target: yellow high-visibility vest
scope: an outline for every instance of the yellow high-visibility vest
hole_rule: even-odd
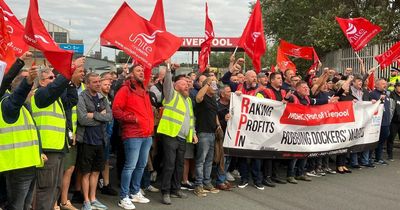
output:
[[[3,118],[1,107],[2,101],[0,103],[0,161],[0,172],[12,170],[25,168],[35,166],[39,166],[41,162],[39,147],[39,143],[37,131],[33,120],[31,115],[27,109],[23,106],[21,107],[18,120],[11,124],[6,123]]]
[[[393,91],[394,89],[394,84],[395,86],[396,82],[400,82],[400,75],[398,76],[390,77],[389,80],[389,82],[393,84],[393,85],[388,87],[389,92],[390,91]]]
[[[194,130],[194,118],[192,104],[190,97],[188,97],[185,99],[178,92],[174,90],[173,98],[168,104],[163,102],[164,108],[161,120],[160,120],[157,131],[159,133],[173,137],[176,137],[181,129],[184,122],[186,108],[184,100],[188,102],[190,113],[190,128],[188,136],[186,138],[186,142],[192,142]]]
[[[32,115],[36,123],[37,128],[39,131],[43,150],[44,149],[60,150],[63,149],[66,141],[66,119],[64,110],[60,98],[59,98],[52,104],[44,108],[39,108],[36,106],[34,94],[31,98]]]
[[[75,133],[76,133],[77,123],[78,123],[77,116],[77,107],[75,106],[73,107],[72,108],[72,114],[71,118],[72,124],[72,132]],[[84,83],[81,83],[82,91],[84,91],[86,89]]]

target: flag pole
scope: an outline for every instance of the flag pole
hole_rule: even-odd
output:
[[[90,53],[94,47],[97,43],[98,41],[99,43],[100,38],[100,36],[91,46],[87,52],[84,57],[90,56],[89,55]]]
[[[238,46],[236,46],[235,50],[234,50],[233,54],[234,56],[238,48]]]
[[[358,59],[362,59],[361,58],[358,53],[359,52],[355,52],[356,55]]]
[[[242,73],[243,71],[246,72],[246,54],[247,53],[243,52],[244,63],[243,64],[243,69]]]
[[[129,55],[127,62],[126,63],[127,66],[131,58]]]

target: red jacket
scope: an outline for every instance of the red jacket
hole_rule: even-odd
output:
[[[120,121],[122,129],[122,139],[125,140],[128,138],[140,138],[149,137],[153,135],[154,124],[154,120],[150,98],[149,93],[140,85],[135,82],[131,84],[131,81],[126,81],[117,93],[115,97],[112,109],[114,118]]]

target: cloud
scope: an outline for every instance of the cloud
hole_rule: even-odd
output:
[[[122,0],[65,0],[61,1],[47,0],[38,0],[39,4],[39,11],[42,18],[56,24],[69,30],[72,39],[84,39],[85,51],[97,40],[101,32],[106,26],[122,3]],[[163,0],[167,30],[178,36],[204,36],[205,1],[201,0]],[[209,0],[209,15],[213,23],[216,36],[221,36],[236,37],[240,36],[249,16],[249,2],[254,2],[254,0]],[[150,18],[153,11],[156,0],[129,0],[128,3],[138,14],[148,19]],[[29,0],[4,0],[19,19],[26,17],[29,5]],[[188,53],[177,53],[177,60],[187,61]],[[114,50],[102,49],[109,58],[113,59],[114,55]],[[93,49],[98,50],[99,44]]]

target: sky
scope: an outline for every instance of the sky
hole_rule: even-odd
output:
[[[124,0],[38,0],[39,4],[39,13],[42,18],[69,30],[71,39],[80,39],[84,40],[85,48],[85,54],[96,40],[121,5]],[[177,36],[194,36],[199,37],[204,36],[205,6],[205,0],[163,0],[164,11],[167,30]],[[250,15],[249,6],[255,0],[208,0],[209,16],[213,23],[216,37],[240,37]],[[157,0],[127,0],[127,3],[140,15],[147,19],[151,17],[156,1]],[[26,17],[29,5],[29,0],[4,0],[19,19]],[[191,53],[187,52],[177,52],[172,59],[175,62],[191,62]],[[114,50],[108,48],[102,47],[103,56],[108,56],[110,60],[114,60]],[[96,44],[94,50],[99,51],[100,45]]]

